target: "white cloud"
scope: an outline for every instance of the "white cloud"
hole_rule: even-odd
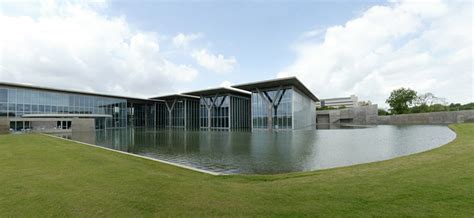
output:
[[[327,28],[321,39],[315,39],[301,38],[294,46],[297,56],[295,61],[278,73],[279,77],[291,75],[295,75],[302,79],[318,97],[322,98],[358,94],[360,99],[369,100],[384,105],[385,100],[393,89],[401,87],[409,87],[420,92],[431,92],[438,96],[444,97],[453,102],[465,102],[474,101],[472,38],[472,3],[456,1],[391,2],[388,6],[373,6],[358,17],[347,22],[342,26],[335,26]],[[308,32],[302,35],[308,37]]]
[[[323,29],[313,29],[315,30],[311,30],[306,32],[301,35],[301,36],[303,39],[306,38],[311,38],[319,36],[325,32],[325,30]]]
[[[232,72],[235,68],[237,64],[237,60],[233,56],[229,58],[225,58],[222,54],[215,55],[211,53],[207,50],[206,49],[202,49],[198,51],[194,51],[191,56],[196,60],[199,65],[207,69],[215,72],[220,74],[224,74]]]
[[[223,81],[220,85],[220,87],[227,87],[227,88],[231,87],[232,83],[226,80],[227,81]]]
[[[191,42],[198,39],[202,37],[202,35],[201,33],[197,33],[187,34],[180,33],[171,39],[174,46],[180,48],[184,48],[188,46]]]
[[[175,63],[163,55],[160,49],[159,37],[157,33],[143,31],[131,28],[123,17],[112,17],[99,14],[94,8],[87,5],[73,3],[69,4],[47,4],[36,16],[23,16],[8,14],[0,12],[0,80],[5,81],[29,83],[48,86],[120,94],[128,94],[141,97],[152,96],[175,89],[178,85],[187,83],[195,79],[199,71],[190,66]]]

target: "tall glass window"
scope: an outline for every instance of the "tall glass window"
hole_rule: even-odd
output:
[[[252,92],[252,122],[253,128],[260,129],[265,129],[269,128],[268,125],[269,113],[271,113],[272,124],[274,129],[293,129],[292,122],[293,117],[292,116],[293,108],[292,104],[293,98],[293,89],[289,87],[287,88],[277,89],[273,89],[256,91]]]

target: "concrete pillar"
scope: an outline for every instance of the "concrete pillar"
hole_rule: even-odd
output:
[[[207,108],[208,114],[208,127],[210,131],[211,125],[211,108]]]
[[[10,125],[9,119],[8,119],[5,117],[1,117],[0,120],[0,134],[7,134],[9,133]]]
[[[167,101],[165,101],[165,104],[167,108],[169,115],[168,124],[169,122],[169,127],[171,127],[172,121],[172,111],[174,107],[176,102],[177,102],[177,99],[174,99],[172,104],[173,105],[169,106]]]
[[[187,100],[185,98],[184,101],[184,110],[183,108],[184,116],[184,127],[186,130],[187,124],[187,102],[186,104]]]
[[[155,102],[154,105],[154,128],[158,127],[157,126],[157,112],[158,112],[157,108],[157,104]]]
[[[267,112],[267,121],[268,129],[271,130],[273,129],[273,105],[269,104],[268,103]]]
[[[261,98],[265,100],[267,107],[267,127],[270,131],[271,130],[273,129],[272,120],[273,116],[272,115],[273,108],[273,104],[270,99],[268,99],[258,88],[257,91]]]

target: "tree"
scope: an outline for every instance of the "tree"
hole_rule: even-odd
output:
[[[390,107],[390,112],[393,114],[401,114],[409,112],[409,108],[417,97],[417,93],[413,90],[408,88],[401,88],[392,91],[389,98],[385,101],[388,103]]]
[[[444,98],[437,97],[433,94],[428,92],[428,93],[418,95],[415,100],[414,102],[415,106],[420,106],[424,105],[431,106],[435,104],[439,104],[446,105],[446,99]]]
[[[391,114],[387,111],[383,109],[378,109],[378,115],[380,116],[384,116],[389,115]]]

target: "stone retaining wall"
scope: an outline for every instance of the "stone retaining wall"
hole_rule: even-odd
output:
[[[368,106],[362,106],[351,108],[340,109],[334,110],[317,110],[317,118],[318,124],[329,124],[333,125],[346,124],[369,125],[373,125],[377,124],[378,109],[377,105],[372,105]]]
[[[377,120],[378,124],[400,125],[401,124],[450,124],[455,123],[474,122],[474,110],[467,110],[463,111],[458,111],[436,112],[427,113],[407,114],[398,115],[382,116],[378,116]]]

